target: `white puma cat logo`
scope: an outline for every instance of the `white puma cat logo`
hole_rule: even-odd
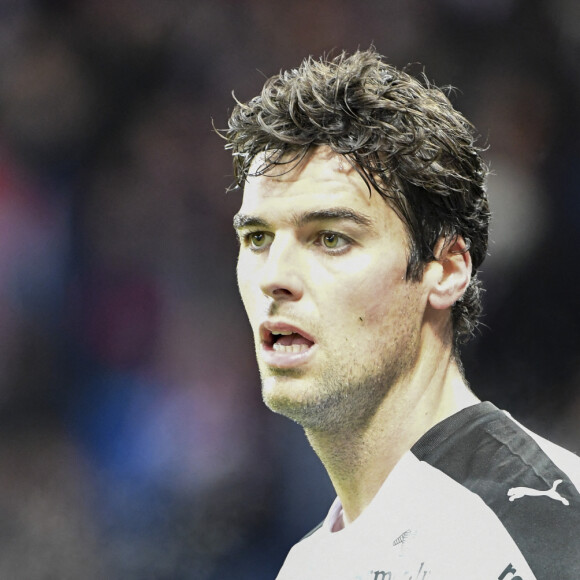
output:
[[[525,487],[517,487],[509,489],[507,494],[510,502],[525,496],[546,496],[561,502],[566,506],[568,506],[570,502],[556,491],[557,486],[562,482],[561,478],[553,482],[552,489],[544,490],[537,490]]]

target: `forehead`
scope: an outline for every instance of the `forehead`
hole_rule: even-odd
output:
[[[300,163],[275,166],[262,175],[256,175],[248,177],[245,187],[240,213],[258,215],[264,213],[279,213],[323,210],[332,207],[348,207],[365,214],[377,221],[398,221],[402,228],[400,221],[389,205],[375,189],[370,189],[348,159],[327,147],[323,146],[312,150]],[[252,165],[250,174],[259,170],[264,161],[264,157],[258,157]]]

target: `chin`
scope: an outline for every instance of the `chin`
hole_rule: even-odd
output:
[[[265,404],[270,410],[276,413],[287,417],[301,424],[310,423],[312,415],[319,415],[320,402],[313,400],[308,400],[308,392],[310,389],[302,383],[295,382],[291,376],[277,376],[268,378],[262,382],[262,397]],[[306,392],[302,391],[306,388]]]
[[[305,429],[318,430],[327,430],[328,426],[325,422],[320,420],[320,414],[317,409],[311,406],[298,403],[294,400],[283,399],[279,398],[264,399],[267,407],[273,412],[289,419],[295,422]]]
[[[262,394],[265,404],[270,408],[277,411],[277,408],[281,406],[295,406],[301,404],[301,394],[304,388],[302,382],[297,380],[297,377],[290,374],[282,374],[284,375],[270,376],[262,379]]]
[[[333,432],[343,430],[347,425],[350,429],[357,423],[352,416],[353,409],[342,404],[341,397],[312,397],[312,386],[301,396],[297,389],[288,384],[283,386],[278,383],[274,385],[264,385],[263,394],[263,401],[270,410],[287,418],[297,423],[307,430]]]

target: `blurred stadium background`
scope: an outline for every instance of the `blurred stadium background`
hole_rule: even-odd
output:
[[[580,270],[580,4],[573,0],[297,0],[0,0],[0,578],[14,580],[78,579],[257,580],[274,578],[289,546],[322,519],[333,496],[329,481],[297,426],[262,409],[250,335],[234,282],[236,246],[230,220],[240,201],[240,192],[224,193],[232,181],[229,156],[211,127],[225,128],[235,93],[241,100],[253,97],[267,76],[297,64],[306,55],[374,45],[395,64],[422,71],[438,85],[453,85],[452,100],[479,128],[494,173],[488,186],[495,218],[490,256],[483,273],[487,288],[485,329],[464,353],[468,378],[477,394],[498,404],[539,432],[580,452]]]

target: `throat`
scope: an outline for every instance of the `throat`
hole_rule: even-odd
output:
[[[360,516],[375,496],[400,458],[399,454],[391,454],[376,446],[375,436],[367,437],[365,433],[358,432],[354,433],[350,430],[338,431],[321,433],[310,430],[306,430],[307,437],[311,445],[321,460],[327,471],[333,486],[342,504],[342,510],[341,517],[334,522],[336,531],[346,527]]]

